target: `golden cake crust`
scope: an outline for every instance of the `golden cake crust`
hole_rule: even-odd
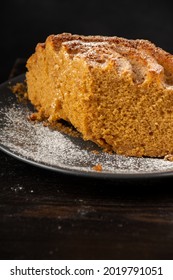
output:
[[[148,69],[147,70],[152,76],[152,78],[159,78],[169,83],[173,84],[173,56],[167,52],[160,48],[155,46],[154,44],[147,40],[140,39],[132,40],[118,37],[98,36],[91,36],[73,35],[69,33],[64,33],[57,35],[50,35],[47,39],[45,43],[38,43],[36,48],[36,52],[40,49],[45,49],[46,44],[51,46],[57,53],[63,44],[66,50],[71,56],[80,55],[84,58],[87,59],[88,63],[97,62],[103,62],[106,58],[115,62],[115,52],[119,54],[118,59],[120,59],[120,55],[128,61],[129,61],[130,57],[137,60]],[[111,54],[115,51],[113,55]]]
[[[141,51],[144,51],[140,57],[142,57],[144,61],[145,60],[147,54],[159,61],[163,62],[164,63],[168,65],[166,66],[172,70],[173,70],[173,56],[167,52],[160,48],[155,46],[154,44],[147,40],[139,39],[134,40],[113,36],[114,37],[100,36],[91,36],[73,35],[69,33],[61,33],[63,34],[55,35],[51,35],[47,38],[46,43],[48,43],[48,42],[53,45],[54,48],[57,52],[62,45],[63,44],[67,46],[67,51],[71,52],[72,54],[77,52],[83,52],[82,43],[93,43],[95,44],[94,48],[99,49],[103,44],[104,48],[104,49],[106,53],[106,46],[112,46],[113,49],[117,45],[116,51],[118,51],[118,47],[122,54],[123,50],[123,49],[127,48],[133,55],[134,53],[134,49]],[[45,47],[45,43],[41,44],[38,45]],[[140,54],[136,52],[135,55],[139,55]],[[103,47],[101,50],[103,51]]]

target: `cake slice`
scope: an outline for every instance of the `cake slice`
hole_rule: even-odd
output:
[[[28,92],[28,98],[38,111],[38,117],[45,118],[52,122],[62,119],[71,123],[82,135],[84,139],[93,141],[105,149],[108,149],[118,154],[129,156],[137,156],[162,157],[168,154],[173,154],[173,56],[150,42],[145,40],[132,40],[116,37],[92,36],[81,36],[64,33],[62,34],[49,36],[43,44],[39,43],[34,54],[27,61],[27,71],[26,76]]]

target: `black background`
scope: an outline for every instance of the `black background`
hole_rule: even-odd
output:
[[[2,0],[0,6],[0,23],[1,29],[0,52],[0,82],[5,81],[14,62],[17,57],[22,57],[27,58],[34,52],[36,43],[45,41],[46,37],[51,34],[56,34],[64,32],[68,32],[87,35],[94,35],[98,34],[105,35],[114,35],[129,38],[140,38],[147,39],[166,50],[173,53],[173,21],[172,10],[170,5],[170,1],[139,1],[123,0],[119,1],[113,0],[98,1],[60,0]]]

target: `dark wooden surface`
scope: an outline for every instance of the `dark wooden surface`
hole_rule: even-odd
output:
[[[113,181],[88,179],[65,175],[29,165],[0,152],[0,259],[173,259],[173,178],[165,178],[138,180],[119,180]],[[13,76],[25,70],[19,59],[9,76]]]

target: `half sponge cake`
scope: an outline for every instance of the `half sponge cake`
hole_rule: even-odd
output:
[[[26,75],[29,99],[38,111],[38,116],[48,119],[49,122],[53,122],[59,119],[63,119],[71,123],[82,134],[84,139],[93,141],[102,147],[127,156],[139,156],[162,157],[173,152],[173,56],[146,40],[132,40],[116,37],[92,36],[81,36],[64,33],[57,35],[52,35],[48,37],[45,43],[37,45],[35,53],[28,59],[27,64],[28,71]]]

